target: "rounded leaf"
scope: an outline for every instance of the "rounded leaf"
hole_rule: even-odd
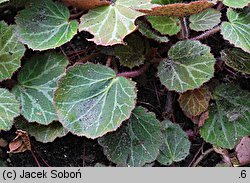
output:
[[[160,153],[157,159],[158,162],[165,165],[169,165],[175,162],[178,162],[186,158],[189,153],[190,148],[191,144],[189,140],[187,135],[178,124],[175,124],[167,120],[165,120],[164,122],[163,120],[164,137],[163,142],[164,142],[160,149]]]
[[[47,52],[47,53],[36,55],[29,59],[24,65],[21,69],[18,75],[18,84],[11,90],[16,96],[21,103],[21,114],[30,122],[35,122],[46,125],[50,123],[54,120],[58,119],[53,103],[53,93],[57,86],[57,82],[62,75],[63,75],[68,62],[64,55],[59,53],[51,52]]]
[[[117,77],[113,70],[105,66],[88,63],[83,65],[77,65],[69,69],[64,77],[60,80],[58,89],[56,90],[54,98],[56,107],[58,112],[59,120],[63,125],[66,128],[74,134],[91,138],[97,138],[107,133],[107,132],[116,130],[124,120],[128,119],[135,105],[136,91],[135,83],[132,81],[123,77]]]
[[[241,137],[250,135],[250,100],[249,102],[250,94],[248,91],[242,90],[239,86],[232,84],[223,84],[218,86],[215,91],[213,95],[216,103],[215,105],[210,107],[209,114],[209,118],[202,127],[200,131],[201,136],[203,137],[205,141],[209,142],[216,146],[221,146],[219,147],[231,149],[236,145],[238,141]]]
[[[155,160],[159,153],[159,149],[162,143],[162,135],[161,131],[160,122],[156,118],[154,113],[147,112],[145,108],[141,107],[136,107],[126,125],[125,124],[119,129],[115,132],[108,134],[103,137],[98,139],[99,145],[103,146],[105,155],[107,156],[109,160],[119,165],[126,166],[131,166],[135,167],[142,166]]]
[[[211,29],[215,26],[219,24],[220,22],[221,15],[220,11],[216,10],[212,8],[211,8],[197,14],[191,15],[189,19],[190,21],[190,25],[189,25],[192,30],[199,31],[205,31]]]
[[[223,4],[225,4],[227,6],[235,8],[242,8],[248,5],[249,3],[250,5],[250,0],[223,0]]]
[[[93,39],[88,40],[93,41],[98,45],[103,45],[105,46],[117,44],[123,44],[123,40],[125,36],[133,32],[136,28],[135,24],[134,26],[135,19],[143,15],[143,13],[136,11],[135,8],[144,8],[151,7],[150,0],[126,0],[128,1],[120,0],[116,0],[113,5],[100,7],[91,10],[86,14],[81,17],[81,22],[79,28],[80,31],[87,31],[94,35]]]
[[[178,101],[183,111],[192,116],[197,116],[204,112],[208,109],[211,96],[210,92],[208,87],[202,87],[200,88],[188,91],[180,95]]]
[[[236,70],[237,71],[247,74],[250,74],[250,54],[246,52],[245,52],[238,48],[232,48],[230,49],[226,49],[221,52],[221,57],[223,61],[224,61],[226,65]]]
[[[21,42],[28,45],[28,47],[34,50],[45,50],[58,47],[71,40],[77,32],[78,26],[78,22],[75,20],[69,21],[70,15],[68,8],[63,5],[57,2],[53,2],[52,0],[39,0],[35,2],[30,6],[27,6],[24,10],[20,11],[16,17],[16,32],[17,36]]]
[[[0,24],[0,81],[4,79],[6,79],[10,78],[15,71],[20,67],[21,59],[23,56],[25,51],[25,47],[19,42],[17,40],[14,34],[13,28],[15,27],[11,26],[8,26],[5,22],[1,21]]]
[[[0,130],[6,130],[4,131],[10,130],[13,124],[13,119],[19,115],[19,110],[20,106],[19,102],[14,98],[16,97],[7,90],[2,88],[0,88]]]
[[[177,43],[171,47],[168,53],[168,59],[163,60],[158,67],[158,75],[162,84],[166,86],[170,90],[174,90],[178,92],[184,92],[188,90],[192,90],[201,86],[205,82],[206,82],[212,78],[214,74],[214,68],[215,60],[214,56],[210,53],[210,49],[208,46],[204,45],[197,41],[185,40],[187,41],[181,41]]]
[[[235,46],[240,48],[249,53],[250,53],[250,9],[249,7],[237,12],[236,10],[228,9],[227,14],[227,16],[230,22],[223,22],[222,24],[221,31],[222,36],[223,34],[224,39],[228,40],[230,43],[235,45]]]
[[[151,24],[153,28],[160,32],[162,34],[170,35],[174,35],[178,33],[180,30],[180,26],[179,19],[175,17],[156,16],[147,16],[147,18]]]

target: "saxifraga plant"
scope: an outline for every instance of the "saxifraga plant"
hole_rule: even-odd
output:
[[[180,106],[182,113],[194,123],[194,128],[206,142],[212,144],[215,149],[234,149],[241,139],[250,135],[250,98],[249,87],[242,86],[238,80],[243,79],[249,82],[250,66],[250,15],[249,0],[206,0],[189,1],[175,0],[119,0],[114,1],[68,0],[61,1],[43,0],[0,0],[0,10],[9,7],[18,7],[18,12],[13,20],[0,18],[0,81],[0,130],[9,131],[13,126],[26,131],[38,141],[46,143],[70,133],[93,139],[98,138],[98,142],[103,148],[104,153],[110,161],[120,166],[142,166],[156,161],[164,166],[183,160],[188,156],[192,142],[182,124],[186,122],[176,116],[174,110]],[[161,83],[166,101],[159,101],[160,112],[137,99],[140,86],[148,84],[142,78]],[[81,42],[82,35],[89,45],[83,49]]]

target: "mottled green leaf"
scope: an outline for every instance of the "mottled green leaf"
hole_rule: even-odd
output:
[[[134,24],[135,20],[144,14],[135,10],[135,8],[144,8],[151,7],[150,0],[117,0],[113,5],[100,7],[91,10],[86,14],[81,17],[81,22],[79,28],[80,31],[87,31],[94,35],[94,38],[89,40],[94,42],[99,45],[106,45],[122,44],[125,36],[133,32],[137,28]]]
[[[188,91],[180,95],[178,101],[182,110],[191,116],[197,116],[204,112],[208,109],[211,96],[210,91],[209,93],[209,88],[205,86],[202,87],[197,89],[191,90]]]
[[[221,15],[220,11],[216,10],[212,8],[211,8],[197,14],[191,15],[189,19],[190,21],[190,27],[192,30],[199,31],[203,31],[211,29],[215,26],[219,24],[220,22]]]
[[[35,137],[36,140],[45,143],[52,142],[57,138],[65,136],[68,132],[59,122],[54,122],[48,125],[43,125],[36,123],[30,123],[20,116],[20,117],[17,118],[16,117],[14,122],[17,128],[28,132],[29,135]]]
[[[169,41],[168,37],[159,35],[149,26],[144,22],[142,21],[137,21],[137,25],[139,26],[138,31],[139,29],[140,33],[148,38],[153,39],[158,42],[163,43],[165,43]]]
[[[227,16],[230,22],[224,22],[222,23],[221,32],[224,38],[225,39],[229,41],[230,43],[235,45],[235,46],[240,48],[249,53],[250,53],[250,8],[245,8],[244,10],[237,12],[236,10],[228,9],[227,14]]]
[[[1,21],[0,24],[0,81],[4,79],[6,79],[10,78],[15,71],[20,67],[21,58],[23,57],[25,51],[25,47],[20,43],[17,41],[15,36],[13,32],[13,26],[8,26],[5,22]]]
[[[160,163],[165,165],[169,165],[175,162],[178,162],[186,158],[186,156],[190,154],[189,153],[191,143],[189,142],[187,134],[186,134],[178,124],[175,124],[167,120],[166,119],[163,123],[164,134],[164,138],[163,140],[164,142],[160,149],[160,153],[157,159]]]
[[[108,134],[103,137],[98,139],[99,145],[103,146],[105,155],[107,156],[109,160],[119,165],[127,166],[131,166],[135,167],[142,166],[155,160],[159,153],[159,149],[162,143],[162,135],[160,126],[160,122],[156,118],[154,113],[147,112],[144,107],[137,107],[132,113],[132,115],[128,122],[115,132]]]
[[[159,16],[147,16],[147,18],[151,24],[153,28],[160,32],[162,34],[173,35],[177,34],[180,30],[179,19],[175,17]]]
[[[151,3],[156,4],[166,5],[167,4],[179,3],[183,1],[184,0],[152,0]]]
[[[32,2],[32,0],[10,0],[10,4],[13,6],[18,7],[24,7]]]
[[[10,130],[13,124],[13,119],[19,115],[19,110],[20,106],[19,102],[14,98],[16,97],[7,90],[2,88],[0,88],[0,130]]]
[[[204,140],[216,146],[219,146],[223,148],[227,148],[232,149],[236,145],[238,141],[241,137],[250,135],[250,92],[243,90],[238,86],[233,84],[222,84],[216,88],[214,94],[215,104],[210,107],[209,113],[209,117],[201,129],[200,133]]]
[[[52,0],[39,0],[34,2],[31,6],[26,7],[24,10],[20,11],[16,17],[16,33],[18,37],[21,42],[28,45],[31,49],[36,50],[45,50],[58,47],[67,42],[70,41],[77,32],[78,24],[76,20],[69,21],[70,15],[69,10],[64,5],[57,2],[53,2]]]
[[[58,53],[52,52],[48,52],[43,54],[37,55],[34,56],[27,61],[21,69],[18,75],[18,84],[13,88],[12,92],[16,95],[18,99],[21,103],[21,114],[30,122],[37,122],[41,124],[47,125],[53,121],[58,119],[56,113],[53,103],[53,93],[57,86],[57,82],[63,74],[68,62],[64,55]]]
[[[248,74],[250,74],[250,54],[241,50],[242,49],[237,48],[233,48],[231,49],[226,49],[221,52],[221,57],[223,61],[224,61],[226,65],[236,70],[237,71]]]
[[[202,44],[198,41],[186,40],[188,41],[181,41],[171,47],[168,53],[168,58],[162,61],[158,67],[158,75],[162,84],[166,86],[170,90],[175,90],[179,92],[184,92],[188,90],[192,90],[201,86],[205,82],[209,80],[213,77],[214,71],[215,58],[213,56],[210,52],[210,48],[207,46]]]
[[[140,37],[134,34],[132,34],[125,38],[126,45],[115,45],[114,49],[115,53],[115,54],[119,59],[120,63],[124,66],[131,68],[138,66],[144,63],[145,57],[145,44],[144,40]]]
[[[242,8],[246,6],[250,3],[250,0],[223,0],[223,4],[225,4],[227,6],[235,8]]]
[[[115,72],[113,70],[105,66],[88,63],[83,65],[77,65],[69,69],[66,74],[59,83],[59,87],[55,93],[55,104],[58,111],[59,119],[63,126],[73,133],[81,136],[85,136],[91,138],[97,138],[107,133],[107,132],[116,130],[124,120],[128,119],[135,105],[136,92],[135,83],[132,81],[123,77],[117,77]]]

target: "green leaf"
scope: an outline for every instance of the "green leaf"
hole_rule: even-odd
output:
[[[137,27],[134,25],[135,19],[145,14],[139,12],[134,9],[137,8],[142,7],[144,8],[151,7],[150,0],[117,0],[114,5],[99,7],[89,11],[89,12],[81,17],[81,22],[79,28],[80,31],[87,31],[94,35],[94,38],[89,40],[94,42],[99,45],[103,45],[105,46],[117,44],[122,44],[125,36],[133,32]]]
[[[153,39],[158,42],[163,43],[165,43],[169,41],[168,37],[159,35],[154,31],[153,31],[151,27],[146,24],[145,22],[141,21],[137,21],[137,25],[139,25],[139,28],[138,29],[142,35],[146,36],[148,38]]]
[[[21,103],[21,113],[28,121],[33,122],[37,122],[46,125],[50,123],[54,120],[58,120],[56,113],[53,103],[53,93],[57,86],[57,82],[64,73],[65,67],[67,66],[68,62],[64,55],[58,53],[52,52],[47,52],[47,53],[36,55],[27,61],[21,69],[18,75],[18,84],[11,91],[16,95],[18,99]]]
[[[183,1],[181,0],[152,0],[151,3],[154,4],[159,4],[163,5],[170,4],[179,3]]]
[[[192,90],[201,86],[205,82],[206,82],[212,78],[214,73],[214,68],[215,60],[214,56],[210,53],[210,49],[208,46],[204,45],[197,41],[185,40],[187,41],[181,41],[177,43],[171,47],[168,53],[168,59],[163,60],[158,67],[158,75],[162,84],[166,86],[170,90],[175,90],[178,92],[184,92],[188,90]]]
[[[221,32],[224,38],[225,39],[229,41],[230,43],[235,45],[235,46],[240,48],[249,53],[250,53],[250,8],[245,8],[245,9],[239,12],[236,11],[231,9],[228,9],[227,14],[227,16],[230,22],[223,22],[222,25]]]
[[[136,67],[134,66],[139,66],[144,63],[145,57],[145,43],[142,39],[142,38],[134,34],[132,34],[125,38],[126,45],[115,45],[114,48],[115,54],[119,59],[120,63],[124,66],[131,68]]]
[[[221,15],[220,11],[216,10],[212,8],[211,8],[197,14],[191,15],[189,19],[190,21],[190,25],[189,25],[192,30],[199,31],[205,31],[211,29],[215,26],[219,24],[220,22]]]
[[[20,105],[18,101],[16,100],[14,95],[9,92],[8,90],[1,88],[0,89],[0,130],[6,130],[4,131],[10,130],[13,124],[13,119],[19,115],[19,109]]]
[[[119,165],[126,166],[131,166],[135,167],[142,166],[155,160],[159,153],[159,149],[162,143],[162,135],[160,126],[160,122],[156,118],[154,113],[148,112],[142,107],[136,107],[127,123],[125,124],[119,129],[117,131],[104,136],[104,137],[98,139],[99,145],[103,146],[105,155],[107,156],[109,160]]]
[[[211,96],[210,91],[209,93],[209,88],[205,86],[202,87],[197,89],[191,90],[188,91],[180,95],[178,101],[182,110],[192,116],[197,116],[204,112],[208,109]]]
[[[187,135],[178,124],[175,124],[167,120],[166,119],[163,123],[163,127],[165,131],[164,134],[164,142],[160,149],[160,153],[157,159],[158,162],[165,165],[169,165],[175,162],[178,162],[186,158],[189,153],[190,148],[191,144],[189,140]]]
[[[0,0],[0,4],[6,2],[10,0],[8,0]]]
[[[115,72],[113,70],[105,66],[88,63],[83,65],[77,65],[69,69],[64,77],[60,80],[58,88],[55,93],[55,104],[58,111],[59,119],[63,126],[76,135],[85,136],[89,138],[96,138],[102,136],[108,132],[116,130],[124,120],[128,119],[135,105],[136,91],[135,83],[132,81],[123,77],[117,77]]]
[[[226,49],[221,52],[221,57],[223,61],[224,61],[226,65],[232,68],[237,71],[247,74],[250,74],[250,54],[245,52],[238,48],[233,48],[229,49]]]
[[[177,34],[180,30],[179,19],[175,17],[159,16],[147,16],[147,18],[151,24],[153,28],[160,32],[162,34],[173,35]]]
[[[250,0],[223,0],[223,4],[225,4],[227,6],[235,8],[242,8],[246,6],[250,3]]]
[[[4,79],[6,79],[10,78],[15,71],[20,67],[21,58],[23,57],[25,51],[25,47],[20,43],[17,41],[15,36],[14,35],[13,30],[14,26],[8,26],[5,22],[1,21],[0,22],[0,81]]]
[[[36,140],[45,143],[52,142],[57,138],[65,136],[68,132],[59,122],[54,122],[48,125],[43,125],[36,123],[30,123],[20,116],[21,117],[16,118],[14,122],[18,129],[20,129],[28,132],[29,135],[35,137]]]
[[[214,145],[224,148],[232,149],[236,145],[238,141],[241,137],[250,135],[250,100],[249,102],[250,94],[248,91],[242,90],[239,86],[231,84],[222,84],[216,88],[214,93],[214,97],[216,104],[210,108],[209,113],[209,117],[203,126],[200,131],[201,136],[203,137],[205,141],[212,143]]]
[[[77,32],[78,24],[77,20],[69,21],[70,15],[69,10],[64,5],[57,2],[53,2],[52,0],[38,0],[33,4],[25,9],[19,12],[16,18],[16,25],[17,23],[16,32],[18,37],[21,42],[28,45],[31,49],[36,50],[45,50],[58,47],[71,40]]]
[[[10,3],[11,5],[19,8],[20,7],[24,7],[32,2],[32,0],[10,0]]]

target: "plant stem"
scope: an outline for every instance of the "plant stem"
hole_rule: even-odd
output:
[[[216,27],[210,30],[209,30],[198,36],[191,38],[191,40],[201,40],[206,38],[220,31],[221,29],[221,27],[220,26],[216,26]]]
[[[128,78],[136,77],[141,75],[142,74],[148,69],[150,64],[148,63],[147,63],[143,65],[140,69],[133,71],[118,73],[117,75],[118,77],[121,76]]]
[[[207,150],[203,153],[202,154],[194,163],[192,166],[192,167],[196,167],[202,160],[202,159],[210,153],[214,151],[214,150],[215,149],[211,148]]]
[[[78,62],[84,63],[90,60],[99,56],[100,54],[100,52],[95,52],[97,53],[92,53],[92,54],[82,58],[77,61]]]
[[[188,39],[189,35],[189,32],[186,19],[185,17],[184,17],[180,19],[181,31],[181,39]]]

